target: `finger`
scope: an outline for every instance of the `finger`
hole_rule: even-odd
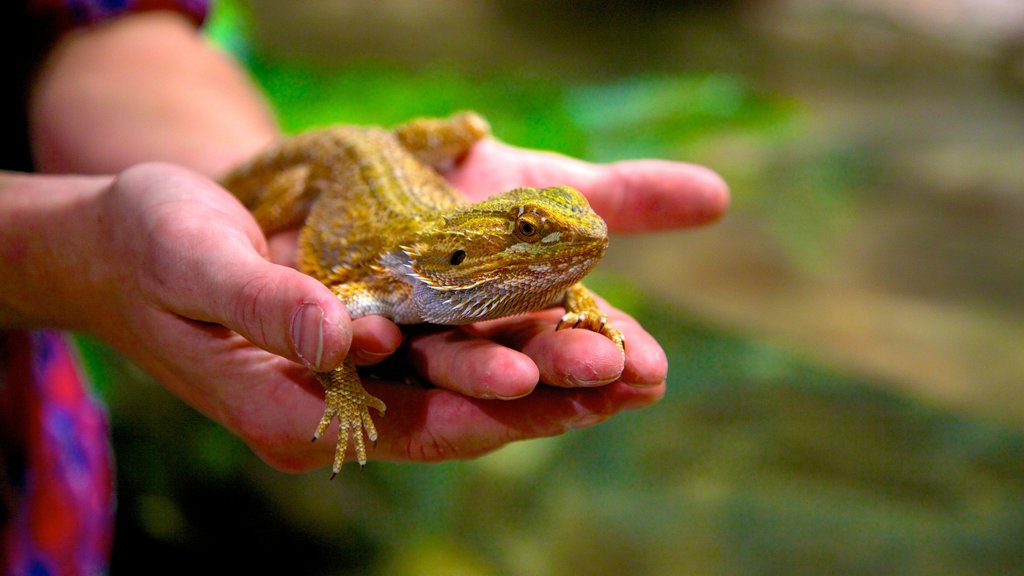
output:
[[[347,353],[352,339],[352,327],[346,310],[339,300],[317,280],[286,267],[269,263],[259,258],[218,258],[208,257],[192,265],[194,284],[200,288],[186,293],[193,299],[181,301],[177,312],[191,318],[221,324],[239,333],[252,343],[266,350],[304,364],[312,370],[327,371],[340,364]]]
[[[520,149],[492,140],[483,140],[475,146],[460,167],[448,175],[453,184],[476,199],[516,186],[540,187],[566,185],[579,189],[587,198],[596,212],[606,220],[611,230],[618,232],[634,232],[700,225],[716,220],[726,211],[729,201],[728,187],[719,175],[704,167],[691,164],[658,160],[632,160],[603,165],[592,164],[553,153]]]
[[[435,385],[480,399],[511,399],[521,397],[533,391],[539,380],[539,374],[534,363],[528,356],[489,340],[474,337],[458,329],[447,329],[435,333],[416,336],[410,341],[410,357],[418,373]]]
[[[352,322],[338,298],[319,282],[311,277],[288,268],[255,260],[251,269],[239,270],[240,278],[232,280],[229,270],[220,269],[216,278],[224,284],[214,290],[235,301],[234,307],[227,301],[223,307],[234,314],[213,320],[237,331],[258,346],[302,363],[316,371],[327,371],[339,365],[349,350],[358,366],[376,364],[391,354],[402,344],[401,330],[391,321],[379,316],[364,317]],[[273,319],[280,314],[290,315],[287,330],[272,326]]]
[[[557,310],[549,314],[519,316],[474,324],[469,329],[473,334],[496,341],[513,349],[520,350],[534,361],[538,368],[541,383],[563,387],[591,387],[604,385],[619,379],[623,371],[624,361],[622,351],[605,336],[586,330],[554,330],[558,320]]]
[[[369,393],[384,401],[388,408],[386,415],[374,415],[374,421],[380,433],[380,442],[369,455],[374,459],[428,461],[478,456],[513,441],[556,435],[571,429],[594,425],[621,411],[646,407],[662,399],[665,385],[639,388],[616,383],[597,388],[562,389],[541,386],[523,398],[508,400],[485,400],[442,388],[428,388],[395,382],[371,381],[363,381]],[[269,463],[283,470],[301,471],[325,465],[333,459],[333,442],[309,443],[308,436],[323,412],[323,396],[309,373],[297,365],[277,366],[266,364],[252,378],[260,394],[234,386],[225,388],[225,393],[238,395],[229,404],[245,406],[245,418],[227,418],[225,423],[243,437],[250,446]],[[337,427],[333,425],[328,435],[337,434]],[[259,418],[251,418],[253,412],[261,414]]]
[[[473,333],[484,338],[491,338],[527,354],[537,365],[544,383],[559,386],[597,386],[617,380],[634,387],[649,387],[661,385],[667,376],[667,360],[663,350],[654,338],[629,316],[603,303],[603,310],[608,310],[609,323],[624,333],[626,345],[624,364],[622,353],[614,343],[603,335],[583,329],[567,329],[558,331],[554,329],[562,313],[557,309],[546,310],[533,314],[472,324]]]
[[[476,399],[443,389],[427,390],[405,386],[385,385],[376,382],[368,384],[372,393],[381,397],[388,405],[388,415],[378,421],[382,439],[373,458],[425,461],[476,457],[513,441],[557,435],[569,430],[597,424],[623,410],[645,407],[659,400],[664,395],[664,387],[634,388],[619,383],[597,388],[560,389],[541,387],[521,399],[501,401]]]
[[[595,425],[622,411],[643,408],[661,400],[665,387],[634,388],[619,383],[592,389],[561,389],[542,387],[522,398],[514,400],[485,400],[466,396],[458,392],[436,388],[428,389],[398,382],[364,381],[368,392],[384,401],[388,408],[384,416],[374,415],[374,422],[380,434],[378,444],[369,453],[371,459],[427,462],[480,456],[513,441],[558,435],[568,430]],[[281,470],[302,471],[326,465],[333,459],[334,446],[332,442],[308,442],[308,432],[315,424],[323,410],[323,398],[292,384],[285,392],[275,395],[273,402],[289,407],[287,411],[274,410],[268,425],[247,430],[243,437],[264,460]],[[338,429],[333,424],[327,435],[333,438]]]
[[[297,257],[298,253],[298,243],[299,229],[287,229],[273,234],[267,239],[268,247],[269,259],[273,262],[294,268],[298,267]]]
[[[353,320],[352,345],[350,351],[356,364],[362,366],[376,364],[391,355],[402,343],[402,332],[393,322],[380,316],[369,316]],[[273,262],[293,268],[297,265],[296,261],[298,229],[289,229],[276,233],[268,238],[268,249],[269,259]]]
[[[616,232],[636,232],[669,229],[707,224],[720,218],[728,207],[729,195],[727,186],[720,176],[708,169],[697,165],[657,160],[632,160],[597,167],[592,183],[580,183],[581,190],[588,198],[595,210],[609,221],[610,228]]]
[[[355,363],[360,366],[372,365],[380,362],[396,351],[402,342],[402,332],[395,323],[381,316],[368,316],[353,320],[353,337],[350,352]]]
[[[542,381],[548,384],[565,387],[592,387],[605,385],[620,379],[624,369],[625,357],[622,351],[606,337],[592,331],[568,329],[554,332],[549,326],[538,331],[535,337],[529,339],[522,350],[536,362],[541,373]]]

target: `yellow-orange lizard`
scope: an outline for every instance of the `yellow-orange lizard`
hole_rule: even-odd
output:
[[[477,141],[490,133],[487,123],[475,113],[463,113],[444,119],[416,119],[390,131],[373,127],[342,126],[304,133],[284,140],[231,172],[222,183],[248,206],[266,233],[301,224],[299,268],[324,283],[343,301],[352,319],[376,313],[401,324],[421,323],[460,324],[513,315],[560,305],[567,310],[556,328],[582,328],[600,332],[624,349],[623,333],[609,325],[589,291],[579,283],[602,256],[608,243],[607,226],[577,190],[563,186],[541,189],[517,188],[474,204],[468,203],[436,170],[463,155]],[[351,436],[361,466],[367,459],[363,434],[373,442],[378,437],[368,407],[384,413],[384,403],[366,392],[350,358],[332,372],[313,372],[325,389],[325,411],[313,437],[317,439],[336,417],[340,425],[332,476],[340,471]]]

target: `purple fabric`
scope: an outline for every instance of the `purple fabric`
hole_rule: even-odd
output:
[[[89,575],[105,573],[111,545],[114,515],[113,469],[105,408],[87,392],[87,384],[67,336],[57,331],[41,331],[26,335],[11,335],[13,352],[4,390],[3,417],[8,422],[16,422],[20,428],[15,435],[23,444],[20,449],[26,465],[22,476],[16,484],[17,506],[1,533],[0,568],[10,575]]]

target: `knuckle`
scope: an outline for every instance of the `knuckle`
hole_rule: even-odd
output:
[[[438,462],[450,459],[456,458],[457,447],[451,443],[446,441],[441,437],[432,433],[429,429],[424,429],[423,435],[415,435],[409,438],[405,451],[408,459],[423,462]]]
[[[266,303],[272,299],[276,289],[274,284],[264,275],[254,275],[243,282],[234,303],[233,317],[238,329],[248,337],[258,339],[262,342],[266,342],[268,337],[262,313]]]
[[[414,434],[409,438],[405,448],[405,455],[409,460],[430,463],[452,460],[473,458],[491,451],[495,447],[485,447],[473,442],[458,442],[454,441],[446,435],[436,433],[428,428],[424,428],[421,434]]]

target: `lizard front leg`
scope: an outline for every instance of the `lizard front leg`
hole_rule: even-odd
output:
[[[356,456],[360,466],[365,465],[367,458],[364,436],[375,443],[377,438],[377,433],[369,412],[370,406],[383,414],[386,408],[384,402],[369,394],[362,385],[354,363],[349,355],[341,366],[329,372],[313,372],[325,390],[325,410],[313,437],[314,441],[323,435],[333,419],[337,418],[339,422],[339,433],[336,446],[331,478],[338,474],[344,461],[350,437],[354,442]]]
[[[607,316],[600,309],[592,293],[580,283],[576,283],[566,290],[563,304],[566,311],[556,326],[556,330],[576,328],[585,329],[599,333],[612,340],[624,353],[625,337],[620,330],[608,324]]]

